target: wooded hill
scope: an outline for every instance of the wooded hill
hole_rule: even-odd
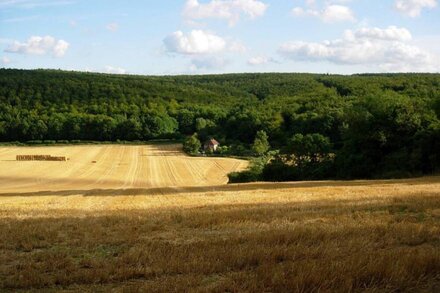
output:
[[[105,141],[126,140],[147,140],[163,138],[180,138],[197,133],[202,141],[212,136],[229,148],[224,153],[243,155],[251,154],[251,146],[258,131],[266,131],[272,149],[280,151],[258,176],[262,179],[278,180],[346,178],[396,177],[437,173],[440,169],[440,74],[376,74],[345,76],[310,74],[237,74],[197,76],[148,76],[114,75],[46,70],[22,70],[0,69],[0,141],[85,140]]]

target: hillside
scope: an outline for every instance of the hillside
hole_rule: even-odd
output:
[[[108,141],[125,140],[180,139],[197,132],[199,140],[215,137],[224,147],[222,155],[253,155],[252,145],[258,131],[264,131],[268,136],[271,149],[281,151],[278,163],[267,172],[276,176],[259,175],[262,180],[399,177],[439,173],[440,166],[440,74],[376,74],[347,76],[307,74],[239,74],[196,76],[147,76],[113,75],[47,70],[22,70],[0,69],[0,141],[47,142],[81,140]],[[303,166],[294,161],[299,170],[291,170],[283,165],[288,157],[302,157]],[[307,147],[298,150],[298,145]]]

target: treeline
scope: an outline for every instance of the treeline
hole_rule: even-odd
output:
[[[0,141],[40,141],[89,140],[98,141],[172,139],[183,139],[196,133],[200,142],[213,137],[222,144],[221,150],[234,155],[253,155],[258,157],[250,174],[232,175],[232,180],[279,180],[397,177],[437,173],[440,169],[440,74],[401,74],[344,76],[307,74],[240,74],[197,76],[136,76],[70,72],[49,70],[22,70],[0,69]],[[263,136],[270,148],[257,152],[256,137],[261,142]]]

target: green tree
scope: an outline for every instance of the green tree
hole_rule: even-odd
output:
[[[130,119],[124,120],[120,122],[117,126],[116,131],[118,135],[118,139],[131,140],[138,140],[141,138],[142,132],[142,126],[140,122],[136,119],[132,118]]]
[[[260,156],[264,154],[270,149],[270,145],[268,141],[268,137],[265,131],[263,130],[259,131],[258,131],[256,135],[252,146],[252,150],[256,155]]]
[[[196,130],[199,131],[200,131],[206,128],[207,126],[207,121],[203,118],[197,118],[196,121]]]
[[[295,134],[290,141],[289,146],[289,152],[293,157],[296,163],[300,165],[308,162],[315,163],[324,158],[328,156],[331,146],[330,140],[326,137],[317,133],[304,135],[302,134]]]
[[[183,149],[185,152],[193,155],[198,154],[201,148],[201,143],[199,139],[198,138],[197,133],[194,133],[193,135],[186,139],[183,145]]]

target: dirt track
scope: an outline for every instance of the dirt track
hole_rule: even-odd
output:
[[[178,190],[184,187],[217,186],[227,183],[227,173],[245,168],[248,165],[246,161],[224,158],[195,158],[186,156],[180,151],[181,147],[177,145],[122,146],[116,145],[109,145],[107,146],[77,146],[55,147],[6,147],[0,148],[0,193],[23,193],[49,191],[101,190],[123,189],[174,188]],[[34,154],[42,155],[65,156],[71,159],[67,162],[15,161],[15,155],[32,155]]]

